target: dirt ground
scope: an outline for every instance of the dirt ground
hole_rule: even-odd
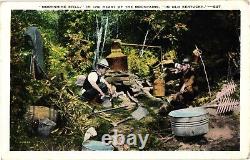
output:
[[[130,133],[149,133],[150,135],[146,147],[142,150],[153,151],[214,151],[240,151],[240,134],[239,111],[235,111],[230,113],[218,115],[215,109],[207,109],[209,114],[209,132],[205,134],[200,136],[188,137],[177,137],[172,134],[171,126],[169,120],[167,117],[156,120],[155,117],[151,117],[150,115],[139,121],[133,120],[120,125],[116,128],[119,133],[127,134]],[[125,145],[121,146],[115,147],[115,150],[129,151],[134,150],[138,150],[138,147]]]
[[[239,151],[240,149],[240,130],[239,115],[239,111],[236,111],[227,115],[217,115],[215,110],[213,109],[208,109],[209,115],[210,115],[209,126],[209,131],[207,134],[200,136],[191,137],[187,138],[188,137],[183,137],[167,136],[163,138],[163,142],[165,140],[164,144],[164,148],[167,150],[175,150],[198,151]]]

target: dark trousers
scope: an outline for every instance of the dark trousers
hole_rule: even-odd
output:
[[[98,91],[96,89],[92,88],[87,90],[82,94],[82,99],[89,101],[96,99],[97,101],[101,101],[101,96],[100,96]],[[106,94],[108,91],[108,90],[107,86],[103,83],[99,83],[98,85],[99,87],[103,92],[104,93]]]

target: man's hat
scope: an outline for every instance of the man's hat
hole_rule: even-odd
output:
[[[184,58],[182,62],[182,63],[186,64],[190,62],[190,59],[188,58]]]
[[[102,59],[96,64],[102,66],[106,68],[109,68],[109,65],[107,60],[106,59]]]

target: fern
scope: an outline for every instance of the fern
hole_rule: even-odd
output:
[[[222,98],[224,99],[220,99],[217,110],[217,113],[223,113],[227,112],[232,111],[240,107],[240,102],[237,100],[229,98]]]
[[[233,99],[229,97],[236,91],[236,89],[237,85],[232,81],[227,84],[224,84],[222,87],[221,91],[216,94],[216,98],[212,101],[204,106],[205,107],[217,107],[216,111],[220,114],[223,113],[229,112],[234,110],[240,107],[240,103],[239,100]]]
[[[220,93],[219,91],[216,96],[216,99],[219,100],[224,98],[227,97],[231,96],[235,91],[237,86],[233,81],[229,82],[228,84],[224,84]]]

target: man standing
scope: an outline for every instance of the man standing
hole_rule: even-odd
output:
[[[97,67],[96,70],[91,71],[86,78],[86,79],[83,85],[83,91],[82,98],[88,101],[94,100],[95,99],[100,102],[102,102],[102,100],[108,93],[112,95],[112,90],[111,86],[104,78],[104,76],[106,72],[109,68],[109,65],[106,59],[102,59],[97,63]]]

